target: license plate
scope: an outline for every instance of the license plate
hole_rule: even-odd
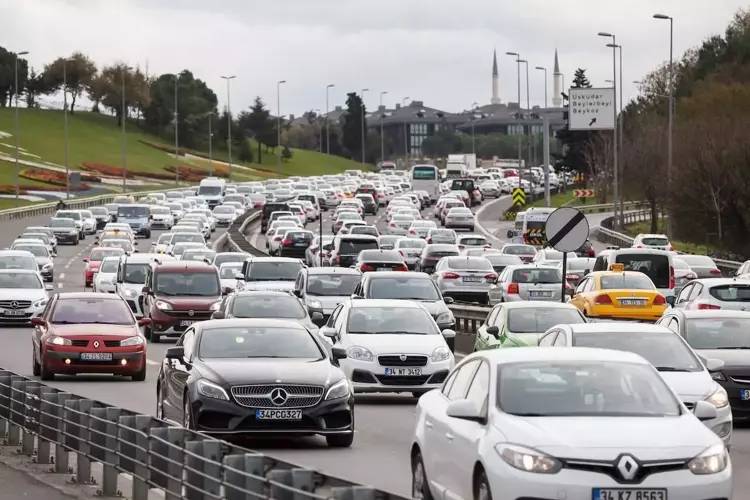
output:
[[[26,310],[5,310],[4,309],[3,314],[7,316],[22,316],[26,314]]]
[[[529,291],[529,296],[533,298],[537,297],[540,298],[551,298],[552,296],[552,292],[548,291]]]
[[[296,247],[302,247],[306,246],[306,243],[304,242],[297,242],[293,245]]]
[[[481,282],[482,278],[477,276],[466,276],[462,278],[462,281],[467,282]]]
[[[640,306],[644,305],[646,301],[645,300],[637,299],[622,299],[619,301],[621,305],[626,306]]]
[[[391,271],[392,269],[388,267],[379,267],[375,269],[378,271]]]
[[[98,352],[94,353],[81,353],[79,358],[83,361],[112,361],[113,357],[112,353],[101,353]]]
[[[750,400],[750,389],[740,389],[740,399],[744,401]]]
[[[191,326],[194,322],[193,320],[181,320],[180,322],[180,326],[183,327],[187,327]]]
[[[391,368],[387,367],[383,369],[386,376],[421,376],[422,372],[421,368]]]
[[[592,500],[667,500],[667,489],[617,488],[594,488],[592,491]]]
[[[302,420],[302,410],[273,409],[257,409],[255,415],[257,420]]]

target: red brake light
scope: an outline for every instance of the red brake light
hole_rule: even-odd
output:
[[[596,297],[594,302],[596,303],[594,304],[605,305],[612,304],[612,300],[608,294],[601,294]]]
[[[660,294],[659,294],[654,298],[653,305],[664,305],[666,304],[666,300],[664,296]]]
[[[669,286],[670,289],[674,289],[676,285],[675,274],[674,267],[670,266]]]
[[[442,278],[445,279],[459,279],[460,277],[457,273],[451,272],[445,272],[442,274]]]
[[[507,293],[510,294],[518,294],[519,292],[519,287],[518,283],[513,282],[508,285]]]
[[[285,239],[282,241],[282,245],[286,247],[287,246],[291,246],[293,243],[294,242],[290,239]]]
[[[489,273],[485,275],[484,274],[484,279],[493,282],[497,280],[497,274],[493,273]]]
[[[721,309],[721,307],[717,305],[705,303],[699,303],[697,307],[697,309],[702,310],[716,310]]]
[[[375,271],[375,267],[369,264],[364,263],[360,265],[360,271],[362,272],[366,272]]]
[[[408,268],[406,264],[402,263],[403,264],[400,264],[398,268],[395,268],[392,270],[396,271],[408,272]]]
[[[715,275],[721,275],[721,271],[718,269],[711,269],[710,272],[710,274]]]

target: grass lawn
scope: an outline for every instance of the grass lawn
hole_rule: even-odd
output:
[[[14,162],[11,162],[0,160],[0,185],[15,185],[16,180],[15,175],[16,168]],[[23,178],[19,178],[19,183],[23,185],[39,187],[41,189],[48,188],[52,186],[52,185],[38,181]],[[26,166],[19,163],[19,170],[23,170]]]
[[[573,197],[573,191],[569,189],[567,192],[551,194],[550,201],[551,202],[550,207],[559,207],[564,205],[568,202],[571,206],[578,205],[578,199]],[[545,207],[546,205],[545,200],[543,196],[529,205],[526,206],[530,207]]]

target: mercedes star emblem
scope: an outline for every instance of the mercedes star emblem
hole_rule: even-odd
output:
[[[97,349],[100,347],[100,344],[98,340],[97,340],[93,342],[93,347]]]
[[[194,312],[193,310],[189,310],[188,313],[188,314],[190,317],[194,316]]]
[[[12,301],[10,305],[12,309],[18,309],[19,303],[15,301]]]
[[[620,456],[616,463],[616,467],[620,475],[624,480],[628,481],[632,481],[638,473],[639,469],[639,465],[637,461],[634,457],[626,454]]]
[[[276,388],[271,391],[270,398],[272,403],[277,406],[281,406],[285,404],[288,398],[288,393],[284,389],[280,388]]]
[[[399,359],[403,362],[407,360],[407,355],[403,354],[402,353],[399,357]]]

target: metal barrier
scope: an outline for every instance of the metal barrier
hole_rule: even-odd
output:
[[[591,213],[610,212],[614,210],[614,206],[613,203],[604,203],[606,204],[583,205],[577,205],[573,207],[584,213]],[[622,202],[622,210],[625,211],[637,210],[648,206],[647,202],[641,201]]]
[[[456,330],[457,334],[455,344],[455,351],[461,353],[469,353],[473,352],[474,348],[475,337],[478,330],[485,321],[491,309],[491,306],[485,306],[469,303],[463,303],[458,302],[448,305],[454,316],[456,321]]]
[[[246,237],[247,226],[259,220],[263,213],[258,210],[253,210],[247,212],[240,217],[228,228],[225,245],[229,251],[244,252],[254,256],[268,256],[268,254],[250,244]]]
[[[401,500],[405,498],[286,463],[198,432],[172,426],[167,422],[65,392],[0,368],[0,436],[4,436],[6,444],[20,447],[20,453],[29,457],[35,454],[37,463],[54,465],[55,473],[68,473],[70,453],[74,453],[76,458],[75,481],[81,484],[90,484],[92,462],[102,463],[101,496],[118,496],[118,475],[123,472],[132,478],[132,492],[126,495],[135,500],[147,500],[150,488],[162,489],[167,500],[272,498],[281,499]]]

